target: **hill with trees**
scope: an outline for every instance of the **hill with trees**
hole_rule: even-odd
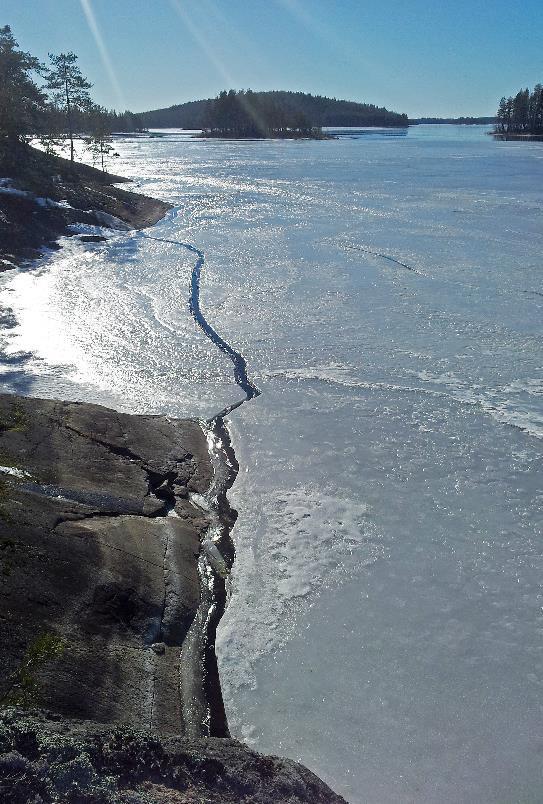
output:
[[[187,102],[169,107],[136,114],[138,121],[146,128],[178,128],[199,130],[203,128],[206,120],[207,111],[212,99],[207,99]]]
[[[138,114],[137,117],[143,127],[202,129],[209,131],[221,129],[220,115],[230,102],[233,107],[254,109],[256,114],[264,115],[264,126],[260,125],[252,114],[255,128],[279,130],[284,126],[283,119],[291,122],[299,119],[300,124],[307,129],[349,126],[404,127],[408,125],[408,116],[370,104],[334,99],[308,93],[285,91],[269,91],[263,92],[224,90],[217,98],[190,102]],[[236,128],[237,123],[231,123],[229,128]]]
[[[515,96],[503,97],[500,101],[496,117],[495,136],[502,138],[521,139],[543,139],[543,85],[538,82],[531,93],[528,88],[520,90]]]

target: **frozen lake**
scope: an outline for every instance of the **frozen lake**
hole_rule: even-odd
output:
[[[115,172],[135,178],[137,189],[175,204],[173,213],[151,230],[113,234],[105,244],[82,244],[74,239],[30,269],[3,274],[2,305],[13,310],[17,324],[4,332],[3,388],[39,396],[60,396],[102,402],[126,411],[206,417],[240,398],[229,359],[200,332],[187,310],[194,253],[146,236],[189,242],[205,253],[200,300],[208,322],[246,357],[250,377],[264,393],[230,415],[229,423],[241,471],[229,497],[240,516],[233,532],[237,552],[230,604],[219,630],[219,664],[231,730],[259,750],[300,759],[352,802],[538,802],[543,799],[542,728],[543,647],[542,526],[543,351],[542,347],[543,145],[494,142],[481,127],[421,126],[402,132],[353,134],[331,142],[224,142],[193,140],[173,132],[161,138],[126,138],[116,143]]]

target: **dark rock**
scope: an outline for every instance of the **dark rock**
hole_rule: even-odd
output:
[[[31,802],[38,793],[45,802],[79,802],[167,804],[286,804],[344,804],[344,800],[307,769],[292,760],[261,756],[235,740],[215,738],[191,740],[178,737],[158,738],[155,734],[126,727],[105,728],[89,722],[52,719],[48,713],[37,711],[28,713],[9,709],[0,714],[0,758],[7,758],[8,775],[2,772],[0,763],[0,800],[10,802]],[[33,735],[38,748],[37,756],[27,757],[13,749],[21,730]]]
[[[201,534],[208,524],[200,511],[195,512],[187,498],[174,494],[186,485],[171,487],[173,502],[186,516],[175,518],[160,515],[166,503],[149,493],[150,478],[177,477],[178,468],[186,475],[184,463],[190,465],[188,480],[203,492],[208,488],[212,472],[203,431],[195,421],[170,421],[157,416],[130,417],[102,407],[0,395],[0,447],[2,463],[25,473],[23,478],[8,474],[0,475],[0,640],[3,670],[0,679],[0,703],[43,704],[65,716],[87,717],[103,722],[125,722],[177,733],[183,728],[177,678],[182,644],[199,606],[199,580],[197,566]],[[165,642],[166,650],[160,655],[146,649],[154,642]]]
[[[108,241],[106,237],[99,235],[81,235],[78,239],[82,242],[91,243],[104,242]]]
[[[155,489],[154,492],[155,496],[163,500],[172,501],[170,502],[175,503],[175,496],[171,481],[166,480]]]
[[[0,754],[0,778],[18,774],[26,773],[31,767],[31,762],[25,757],[16,751],[9,751],[3,754]]]

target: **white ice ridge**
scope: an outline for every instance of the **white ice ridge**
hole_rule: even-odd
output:
[[[35,200],[37,204],[43,207],[48,208],[52,208],[73,209],[73,207],[65,200],[58,201],[58,202],[46,197],[36,197]]]
[[[23,191],[16,188],[12,186],[12,180],[8,178],[0,178],[0,192],[1,194],[17,196],[18,197],[29,197],[31,194],[27,191]]]
[[[449,372],[440,374],[433,374],[427,371],[407,372],[419,380],[447,390],[440,390],[422,386],[404,385],[381,381],[361,380],[352,376],[350,367],[339,363],[331,363],[325,365],[310,367],[293,368],[263,373],[264,377],[303,381],[318,381],[347,388],[375,391],[386,391],[424,395],[451,401],[458,405],[477,407],[498,422],[521,430],[534,438],[543,439],[543,418],[541,411],[518,399],[520,393],[535,397],[543,395],[543,381],[539,379],[518,379],[508,385],[495,388],[484,388],[479,385],[473,385]]]

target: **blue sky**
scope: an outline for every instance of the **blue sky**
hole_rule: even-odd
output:
[[[94,99],[105,106],[139,111],[215,95],[221,88],[288,89],[375,103],[414,116],[493,115],[499,98],[543,80],[543,1],[537,0],[461,0],[441,2],[410,0],[0,0],[0,24],[10,24],[21,47],[46,60],[47,53],[72,50],[79,55],[81,69],[94,84]]]

